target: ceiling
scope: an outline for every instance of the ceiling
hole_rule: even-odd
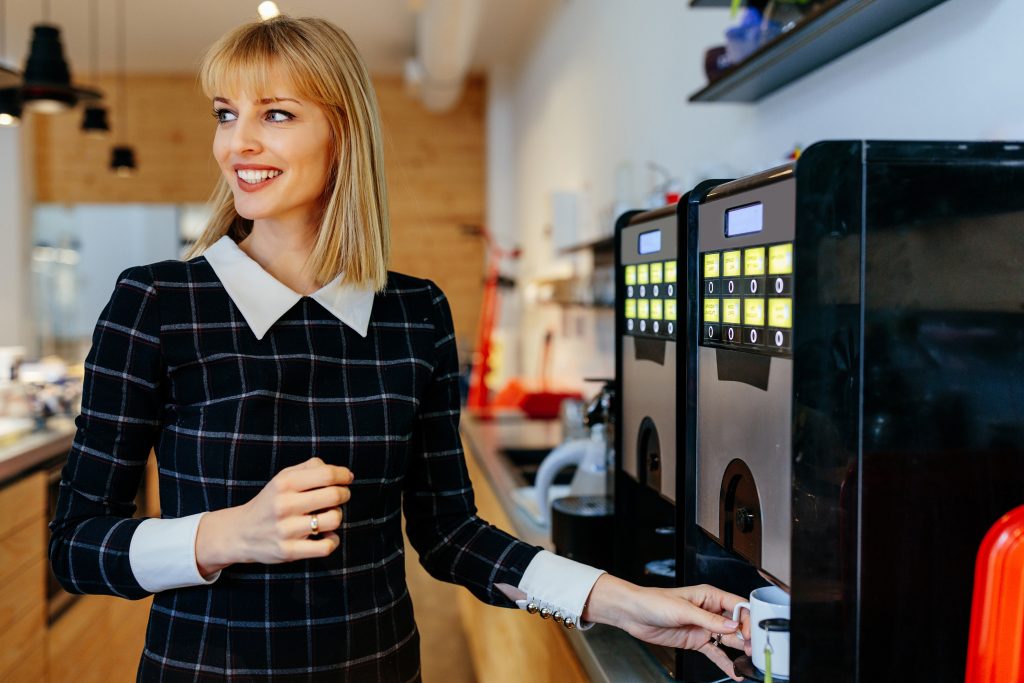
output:
[[[205,49],[231,27],[257,18],[257,0],[126,0],[127,71],[135,73],[186,73],[194,71]],[[97,3],[99,46],[97,72],[108,72],[117,70],[116,19],[118,0],[35,0],[0,0],[6,11],[6,21],[0,21],[0,64],[21,69],[27,53],[32,24],[42,22],[44,5],[49,4],[50,22],[61,27],[63,44],[75,83],[86,83],[93,66],[90,25],[93,3]],[[317,15],[336,23],[350,34],[374,74],[400,73],[405,60],[415,53],[415,9],[426,0],[277,0],[282,12],[296,16]],[[482,72],[493,66],[517,62],[560,0],[477,0],[485,7],[471,68]]]

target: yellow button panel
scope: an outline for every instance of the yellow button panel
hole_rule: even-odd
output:
[[[704,255],[704,262],[703,273],[705,278],[716,278],[720,276],[720,254],[716,253],[709,253]]]
[[[653,299],[650,303],[650,318],[654,320],[663,320],[663,300],[659,299]]]
[[[752,298],[744,299],[743,312],[743,324],[747,326],[763,326],[765,318],[765,302],[763,298]]]
[[[792,311],[793,304],[791,298],[768,298],[768,326],[786,329],[791,329],[793,320]]]
[[[792,243],[769,246],[768,258],[769,264],[769,274],[776,275],[785,275],[792,274],[793,270],[793,247]]]
[[[703,345],[722,346],[746,351],[789,354],[792,348],[791,334],[794,324],[794,251],[792,242],[776,244],[767,244],[700,254],[702,273],[701,285],[703,310],[702,341]],[[729,298],[718,298],[724,294]]]
[[[678,259],[662,261],[653,261],[645,263],[624,265],[622,278],[625,284],[624,314],[625,320],[626,334],[651,336],[668,340],[678,339],[677,321],[678,293]]]
[[[704,322],[720,322],[720,299],[714,299],[706,298],[704,301]]]
[[[744,275],[748,276],[765,275],[765,247],[755,247],[744,250]]]
[[[722,300],[722,322],[726,324],[741,324],[742,320],[742,308],[741,299],[735,298],[730,298]]]
[[[732,251],[728,251],[723,254],[723,277],[738,277],[742,275],[742,253],[739,249]]]

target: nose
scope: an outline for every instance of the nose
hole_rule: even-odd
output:
[[[260,136],[259,122],[252,117],[241,113],[236,119],[232,128],[230,146],[232,153],[238,155],[257,152],[261,151],[262,147]]]

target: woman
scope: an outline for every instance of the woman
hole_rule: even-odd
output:
[[[237,28],[210,48],[200,72],[218,122],[212,150],[223,176],[214,199],[214,216],[187,260],[148,264],[123,272],[96,328],[86,366],[82,415],[63,476],[50,545],[51,565],[65,590],[137,599],[155,593],[138,679],[170,681],[223,677],[240,680],[403,681],[419,679],[418,638],[405,582],[400,508],[404,508],[408,536],[432,576],[465,586],[483,601],[500,606],[550,610],[567,628],[609,622],[649,641],[702,650],[732,676],[731,663],[717,643],[743,646],[727,614],[741,598],[705,586],[667,591],[639,587],[521,542],[477,518],[458,434],[457,358],[449,304],[434,283],[386,271],[389,230],[378,111],[369,77],[348,36],[326,21],[283,17]],[[162,519],[132,519],[134,496],[151,446],[159,455]]]

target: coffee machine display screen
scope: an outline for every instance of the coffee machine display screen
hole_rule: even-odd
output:
[[[763,204],[759,202],[731,209],[725,211],[725,237],[732,237],[757,233],[763,231]]]
[[[646,232],[640,234],[638,240],[638,254],[643,255],[658,253],[661,249],[661,230],[654,230]]]
[[[791,333],[793,326],[793,242],[750,246],[745,248],[705,252],[700,255],[702,282],[702,345],[724,347],[747,351],[789,355],[792,348]]]

